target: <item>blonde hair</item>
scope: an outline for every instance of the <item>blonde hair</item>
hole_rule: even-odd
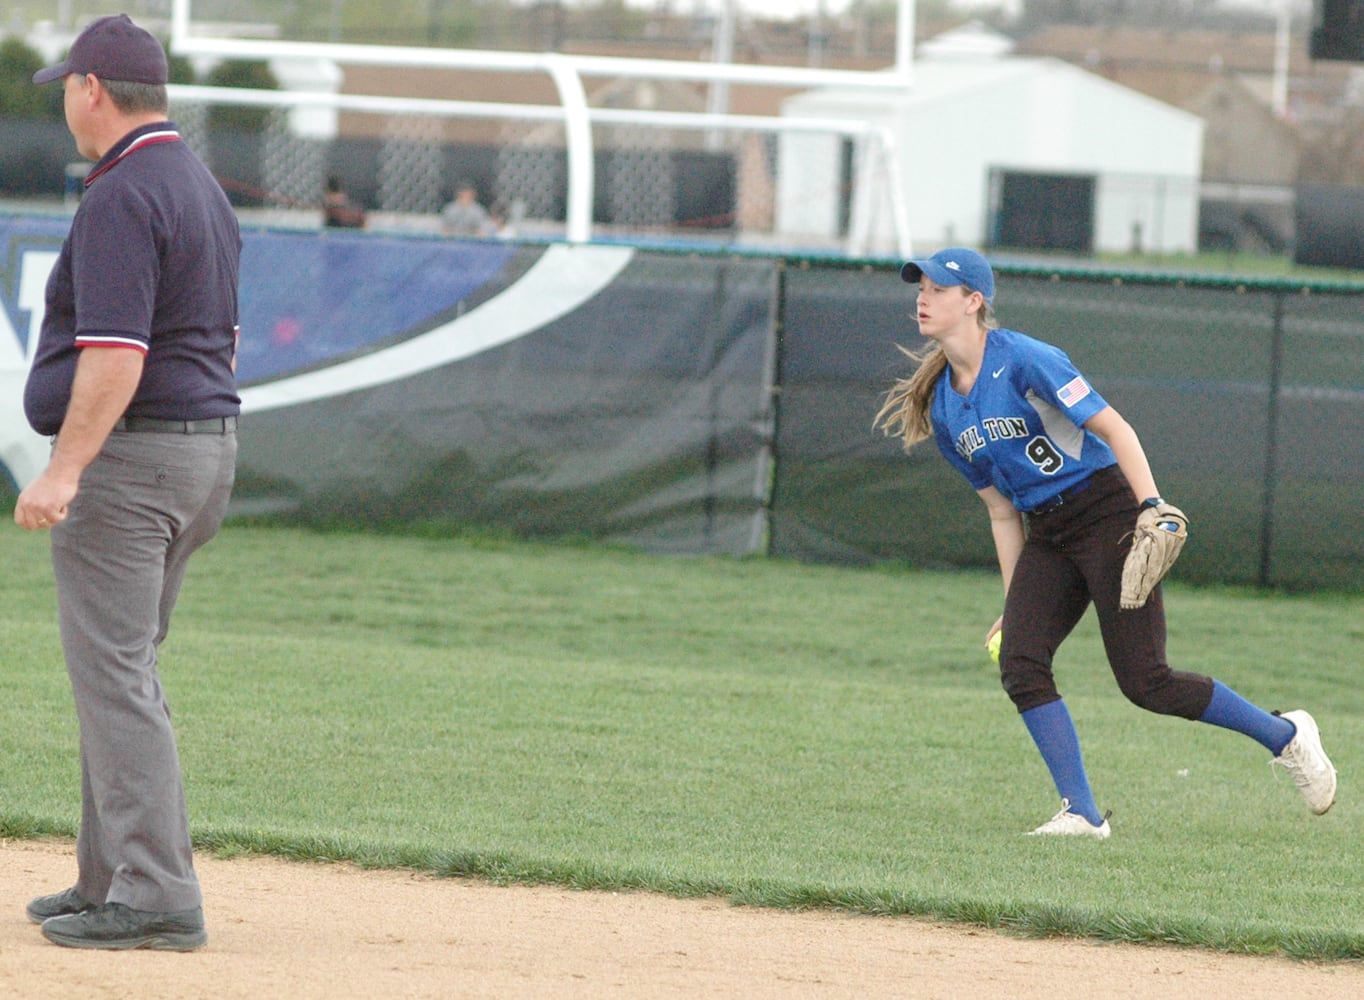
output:
[[[910,452],[914,445],[932,435],[930,413],[933,396],[937,382],[949,363],[940,344],[934,343],[921,352],[915,352],[897,344],[897,349],[919,364],[909,377],[897,380],[886,395],[885,400],[874,420],[873,427],[881,429],[886,436],[903,438],[903,449]]]
[[[882,430],[885,436],[903,438],[903,449],[907,452],[920,442],[932,436],[931,409],[937,382],[947,367],[948,359],[940,344],[933,342],[922,351],[916,352],[899,345],[897,349],[917,363],[918,367],[910,376],[897,380],[887,393],[884,401],[873,421],[873,428]],[[982,329],[992,329],[997,325],[992,308],[986,303],[978,314],[978,321]]]

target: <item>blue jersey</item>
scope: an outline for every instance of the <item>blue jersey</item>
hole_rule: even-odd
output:
[[[932,401],[931,419],[938,448],[977,490],[994,485],[1020,511],[1029,511],[1087,479],[1097,471],[1116,464],[1115,456],[1105,442],[1082,427],[1084,423],[1108,405],[1060,349],[1010,329],[993,329],[988,334],[981,370],[970,392],[963,396],[952,387],[950,364],[939,380]]]

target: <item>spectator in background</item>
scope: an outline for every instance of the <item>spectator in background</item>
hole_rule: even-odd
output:
[[[452,236],[487,236],[496,235],[498,226],[485,207],[479,202],[477,189],[472,182],[464,181],[457,187],[454,199],[447,204],[442,211],[442,227],[445,234]]]
[[[365,224],[365,214],[363,209],[353,203],[346,194],[339,178],[334,175],[328,177],[323,200],[324,224],[329,227],[354,228],[363,228]]]

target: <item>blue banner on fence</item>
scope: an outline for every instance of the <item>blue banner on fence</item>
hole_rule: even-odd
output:
[[[332,363],[338,359],[419,333],[446,319],[494,281],[517,252],[511,245],[336,233],[249,232],[244,235],[240,302],[243,337],[239,352],[239,378],[244,385]]]

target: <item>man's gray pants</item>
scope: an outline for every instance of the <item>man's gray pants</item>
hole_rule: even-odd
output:
[[[202,896],[192,858],[187,811],[177,745],[156,662],[191,554],[218,533],[233,485],[237,444],[235,434],[114,433],[84,473],[66,519],[52,529],[52,552],[62,642],[79,722],[82,781],[82,815],[77,845],[78,893],[92,903],[118,902],[138,910],[175,911],[200,907]]]

